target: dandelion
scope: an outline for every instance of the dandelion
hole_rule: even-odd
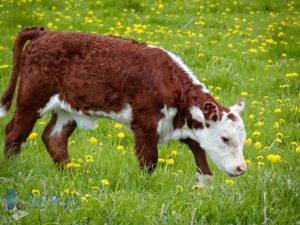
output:
[[[63,192],[61,192],[61,196],[68,195],[70,193],[70,189],[67,189],[63,190]]]
[[[175,163],[176,162],[172,159],[168,159],[167,161],[166,159],[166,164],[169,165],[174,165]]]
[[[276,163],[280,161],[281,160],[281,156],[279,155],[275,155],[271,154],[267,156],[267,159],[273,163]]]
[[[31,193],[36,197],[39,197],[40,195],[40,191],[37,189],[32,189]]]
[[[252,143],[252,139],[250,138],[248,138],[245,142],[246,145],[250,145]]]
[[[176,150],[172,150],[170,154],[172,156],[177,156],[178,154]]]
[[[249,165],[252,163],[252,160],[245,160],[245,162],[248,166]]]
[[[288,56],[287,55],[286,53],[282,53],[282,55],[280,55],[284,58]]]
[[[279,123],[277,122],[275,122],[273,126],[273,128],[279,128]]]
[[[71,191],[71,195],[74,195],[79,196],[79,192],[75,191]]]
[[[107,186],[110,184],[108,180],[106,179],[102,179],[101,182],[102,185]]]
[[[27,140],[31,140],[35,139],[38,135],[36,132],[31,132],[27,139]]]
[[[300,146],[296,147],[295,151],[298,153],[300,153]]]
[[[120,139],[124,139],[125,137],[125,136],[124,132],[119,132],[117,135],[118,138]]]
[[[290,73],[286,73],[286,77],[297,77],[298,75],[298,73],[294,72]]]
[[[225,182],[227,185],[233,185],[234,183],[235,182],[231,179],[226,179]]]
[[[260,155],[256,157],[257,160],[262,161],[264,158],[264,156]]]
[[[241,96],[245,97],[249,95],[248,94],[247,92],[243,92],[242,91]]]
[[[79,163],[71,162],[69,163],[68,163],[66,167],[69,168],[80,168],[81,165]]]
[[[182,192],[184,190],[182,186],[178,185],[176,187],[176,191],[178,192]]]
[[[256,116],[252,114],[247,117],[252,120],[255,118],[255,117]]]
[[[94,161],[94,159],[92,155],[86,155],[85,158],[86,162],[89,163],[93,163]]]
[[[50,29],[53,27],[53,23],[51,22],[50,22],[47,24],[47,28]]]
[[[117,123],[113,126],[117,129],[119,129],[123,128],[123,125],[121,123]]]
[[[274,112],[277,113],[281,113],[281,109],[280,108],[276,108],[275,110],[274,108]]]
[[[289,144],[293,145],[297,147],[298,146],[297,142],[293,141]]]
[[[257,49],[253,48],[252,48],[248,50],[250,53],[257,53]]]
[[[192,190],[197,190],[205,188],[204,187],[204,186],[197,184],[199,185],[196,185],[192,186]]]
[[[89,140],[91,143],[95,144],[99,141],[94,137],[91,137]]]
[[[158,161],[158,163],[162,163],[161,164],[166,162],[167,161],[163,158],[159,158]]]
[[[118,151],[124,151],[125,149],[125,147],[121,145],[118,145],[117,148]]]
[[[260,142],[256,142],[254,146],[256,149],[261,149],[262,145]]]
[[[264,166],[264,162],[259,161],[258,164],[260,166]]]
[[[9,66],[10,65],[4,64],[2,65],[0,65],[0,69],[7,69]]]
[[[258,131],[254,131],[253,134],[253,136],[260,136],[262,134]]]

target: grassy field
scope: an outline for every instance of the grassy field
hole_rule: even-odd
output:
[[[210,187],[196,187],[194,159],[187,147],[177,142],[171,142],[158,148],[161,162],[154,174],[150,176],[140,171],[133,150],[133,137],[131,131],[110,120],[100,119],[98,128],[92,131],[76,130],[70,139],[69,149],[74,169],[73,175],[58,171],[47,152],[40,137],[50,116],[46,116],[37,122],[20,156],[13,160],[6,160],[0,153],[0,201],[7,197],[8,190],[13,191],[19,198],[18,209],[29,213],[16,221],[3,203],[0,207],[0,224],[300,224],[300,78],[300,2],[287,0],[221,0],[195,0],[143,1],[133,0],[125,1],[109,0],[95,1],[73,0],[60,1],[34,0],[0,0],[0,94],[6,89],[12,66],[12,46],[19,29],[32,26],[42,26],[50,30],[79,31],[116,35],[160,46],[179,55],[220,102],[228,107],[241,97],[247,101],[243,116],[248,138],[243,152],[249,169],[242,177],[229,178],[210,162],[215,177]],[[3,146],[5,126],[13,114],[13,108],[7,117],[0,119],[0,145]],[[170,158],[174,159],[174,164],[170,165]]]

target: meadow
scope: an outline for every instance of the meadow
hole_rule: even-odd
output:
[[[111,120],[101,119],[96,130],[89,131],[77,129],[69,141],[69,151],[72,161],[73,174],[58,171],[47,152],[41,140],[41,134],[49,119],[49,115],[44,116],[36,124],[19,156],[13,160],[6,160],[1,152],[0,159],[0,224],[184,224],[300,224],[300,218],[300,60],[300,1],[287,0],[139,0],[120,1],[116,0],[87,1],[81,0],[0,0],[0,95],[5,89],[9,81],[12,65],[12,47],[16,36],[23,27],[42,26],[49,30],[79,31],[113,35],[133,39],[162,47],[180,56],[200,80],[223,105],[230,106],[241,97],[245,99],[246,107],[242,115],[247,133],[244,154],[248,169],[247,173],[240,177],[230,178],[210,163],[214,176],[211,186],[206,187],[198,186],[195,179],[196,168],[191,151],[184,145],[177,142],[170,142],[159,147],[159,165],[152,176],[140,171],[134,152],[134,140],[131,130]],[[15,209],[9,212],[5,200],[10,189],[19,197]],[[0,120],[0,145],[3,146],[5,126],[13,115],[14,107],[8,115]],[[23,216],[13,216],[20,211]]]

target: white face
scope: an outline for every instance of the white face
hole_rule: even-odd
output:
[[[209,123],[210,124],[209,128],[193,130],[201,146],[210,157],[215,164],[222,170],[226,172],[229,176],[236,176],[240,175],[246,171],[246,165],[244,161],[243,152],[243,148],[246,138],[246,134],[243,122],[239,114],[241,111],[235,110],[237,108],[231,107],[229,113],[223,113],[221,121],[214,121],[210,120]]]

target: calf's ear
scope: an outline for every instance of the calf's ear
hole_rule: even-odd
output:
[[[218,115],[218,109],[216,105],[213,103],[209,102],[205,104],[204,109],[204,116],[206,120],[211,120],[215,122],[217,121],[219,116]]]
[[[229,108],[231,110],[229,111],[234,111],[238,113],[239,115],[243,112],[245,105],[245,100],[243,99],[241,99],[237,101],[234,105]]]

